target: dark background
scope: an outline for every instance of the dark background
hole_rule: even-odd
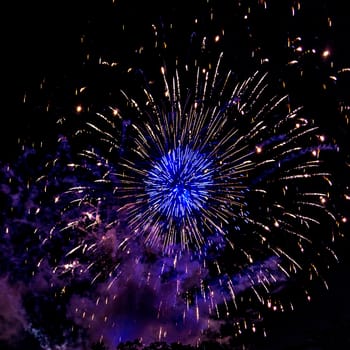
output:
[[[267,10],[263,9],[258,0],[246,0],[238,7],[239,1],[211,1],[209,5],[204,0],[165,2],[160,4],[156,1],[114,1],[110,0],[96,1],[41,0],[28,2],[21,0],[11,2],[2,12],[4,19],[2,23],[2,106],[1,149],[5,156],[9,150],[6,146],[11,137],[34,135],[43,120],[30,110],[23,108],[23,96],[32,108],[35,104],[45,110],[45,102],[55,94],[54,90],[66,84],[74,85],[79,79],[78,73],[88,54],[91,62],[96,62],[99,57],[127,62],[131,59],[133,51],[151,40],[150,23],[175,23],[177,35],[171,38],[176,50],[181,50],[185,43],[184,39],[191,33],[194,15],[209,23],[208,13],[213,7],[215,15],[214,23],[203,29],[217,33],[220,26],[224,27],[226,40],[223,48],[234,69],[245,73],[254,71],[260,59],[268,58],[272,67],[277,71],[290,60],[298,59],[304,73],[303,79],[293,78],[294,70],[289,70],[289,93],[294,94],[297,102],[310,109],[314,114],[331,132],[344,139],[346,126],[344,115],[339,116],[339,103],[349,104],[349,73],[338,76],[337,84],[330,82],[329,77],[350,63],[350,55],[348,47],[349,17],[344,1],[310,0],[301,2],[301,10],[293,17],[291,8],[299,3],[291,0],[283,1],[271,0],[267,2]],[[287,47],[287,40],[300,37],[304,52],[300,54]],[[330,59],[323,59],[321,54],[326,48],[331,50]],[[242,18],[250,5],[251,9],[248,20]],[[250,58],[251,50],[255,50],[255,59]],[[329,123],[331,114],[337,124]],[[331,28],[326,24],[329,17],[332,22]],[[121,29],[122,24],[126,24],[125,33]],[[314,48],[317,54],[307,53]],[[44,98],[40,90],[47,90]],[[327,91],[323,91],[323,84],[327,85]]]
[[[49,100],[55,105],[52,114],[56,113],[60,103],[64,110],[71,103],[69,94],[61,96],[59,101],[53,96],[65,86],[74,87],[87,53],[95,60],[100,56],[112,59],[116,57],[127,62],[130,52],[145,40],[149,40],[149,24],[162,18],[181,19],[185,34],[187,21],[195,13],[201,13],[200,1],[164,1],[160,6],[153,1],[116,1],[117,5],[112,5],[112,1],[13,1],[3,10],[1,54],[3,60],[1,77],[2,89],[0,136],[0,153],[3,160],[15,157],[17,150],[17,138],[38,140],[54,134],[49,128],[54,124],[45,111]],[[297,1],[268,1],[268,10],[264,11],[256,5],[258,1],[248,1],[254,10],[247,26],[242,20],[240,14],[224,10],[228,1],[214,2],[219,17],[229,29],[226,34],[231,40],[224,49],[235,67],[241,66],[247,72],[255,63],[245,58],[252,48],[259,46],[259,55],[270,58],[271,66],[279,69],[294,56],[287,44],[287,36],[301,36],[305,47],[316,48],[320,53],[322,48],[331,48],[333,65],[319,56],[307,55],[301,60],[305,74],[302,80],[289,77],[292,95],[311,112],[318,117],[320,122],[341,143],[345,154],[349,154],[349,128],[347,124],[347,115],[341,107],[350,105],[349,73],[339,74],[336,85],[329,80],[329,75],[337,74],[342,68],[350,66],[350,51],[349,47],[350,19],[346,1],[338,0],[302,1],[302,10],[296,19],[291,17],[290,12],[291,5]],[[271,330],[267,340],[255,346],[259,349],[341,349],[350,348],[350,262],[346,245],[339,247],[341,261],[328,276],[330,291],[320,288],[312,303],[306,304],[292,313],[270,316],[267,320]],[[332,18],[332,28],[327,27],[325,18]],[[126,23],[128,29],[124,34],[120,29],[122,23]],[[322,89],[323,83],[329,87],[326,92]],[[342,180],[348,181],[345,173]]]

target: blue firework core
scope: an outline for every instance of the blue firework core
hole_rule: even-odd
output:
[[[198,212],[205,207],[208,196],[208,191],[213,183],[213,172],[212,161],[208,160],[205,155],[187,146],[182,147],[180,146],[170,151],[158,160],[154,162],[145,179],[146,189],[148,196],[150,205],[161,214],[169,218],[183,218],[193,214],[193,212]]]

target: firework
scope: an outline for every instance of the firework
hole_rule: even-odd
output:
[[[74,170],[75,185],[62,194],[63,220],[53,231],[52,240],[66,241],[67,248],[59,259],[60,273],[84,276],[101,292],[101,285],[114,295],[115,301],[107,301],[113,305],[125,299],[125,283],[132,289],[139,288],[152,295],[153,300],[147,309],[147,325],[140,321],[135,321],[136,336],[147,340],[150,333],[154,339],[179,341],[186,327],[193,329],[187,336],[193,342],[199,342],[209,330],[229,321],[235,325],[237,334],[241,333],[241,310],[256,303],[267,309],[283,310],[286,306],[275,296],[281,287],[301,275],[311,279],[320,274],[317,261],[320,252],[330,259],[337,257],[326,241],[332,241],[338,222],[331,209],[332,176],[327,164],[328,153],[337,153],[338,146],[327,139],[313,121],[305,116],[301,108],[290,108],[288,96],[273,94],[275,83],[266,72],[258,72],[242,82],[236,82],[231,72],[223,69],[221,54],[210,70],[199,65],[190,69],[178,66],[171,75],[163,66],[158,69],[163,86],[143,85],[137,99],[122,91],[125,101],[124,107],[112,108],[108,114],[97,113],[81,127],[76,135],[86,135],[100,141],[81,150],[76,161],[67,165]],[[109,314],[108,326],[114,328],[114,340],[126,340],[120,312],[125,315],[125,310]],[[84,318],[97,319],[96,313],[108,314],[107,308],[89,306],[77,310]],[[135,308],[125,301],[136,319],[144,314],[142,303]],[[251,330],[263,318],[257,313],[251,320]],[[320,226],[328,227],[327,231],[320,232]]]
[[[1,190],[4,207],[1,222],[4,234],[0,240],[0,248],[5,253],[0,261],[2,290],[9,290],[20,311],[9,316],[6,307],[0,317],[31,333],[44,349],[62,343],[78,349],[96,342],[104,342],[113,348],[121,342],[139,339],[145,344],[158,341],[198,344],[214,337],[228,341],[243,334],[264,333],[263,319],[266,312],[293,309],[293,298],[285,297],[290,287],[297,288],[309,299],[309,287],[315,279],[328,286],[321,273],[338,258],[332,246],[347,218],[340,215],[333,200],[339,191],[335,183],[334,159],[342,157],[338,145],[311,116],[286,93],[284,80],[252,42],[250,55],[259,60],[258,71],[247,74],[249,63],[239,73],[230,70],[238,63],[218,49],[224,36],[223,26],[208,2],[202,8],[212,27],[208,36],[201,34],[202,17],[195,18],[196,31],[190,35],[191,50],[184,55],[182,48],[170,47],[157,26],[151,25],[156,41],[135,50],[137,58],[152,63],[128,66],[99,58],[98,67],[107,98],[86,84],[76,88],[73,98],[79,102],[67,113],[59,112],[57,148],[46,150],[40,143],[27,148],[18,162],[1,168]],[[288,37],[288,49],[294,52],[285,69],[302,71],[300,62],[317,51],[303,49],[300,37],[293,40]],[[243,23],[250,23],[250,9],[241,8]],[[269,14],[267,2],[259,1],[257,7]],[[52,312],[57,315],[57,321],[45,322]],[[292,8],[292,17],[301,9],[298,2]],[[86,57],[86,67],[94,68]],[[12,334],[9,326],[5,333]]]

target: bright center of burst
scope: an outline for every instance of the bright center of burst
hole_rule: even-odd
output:
[[[208,160],[205,155],[186,146],[182,147],[178,147],[170,151],[158,160],[154,162],[145,179],[146,189],[149,199],[149,204],[159,213],[169,218],[183,218],[188,216],[205,208],[209,189],[213,182],[213,172],[212,161]]]

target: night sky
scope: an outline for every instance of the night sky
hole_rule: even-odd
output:
[[[151,24],[174,23],[176,28],[165,41],[170,43],[168,53],[170,57],[176,52],[180,57],[186,55],[186,41],[193,31],[193,18],[199,18],[203,24],[199,31],[207,32],[214,37],[219,28],[226,28],[222,46],[226,59],[240,78],[257,69],[263,60],[268,60],[267,67],[285,80],[291,100],[301,105],[341,147],[345,164],[337,174],[340,188],[345,188],[337,200],[342,212],[348,215],[350,203],[343,200],[345,195],[350,196],[348,184],[350,145],[349,141],[350,81],[350,51],[349,47],[350,17],[343,0],[318,0],[296,1],[266,0],[266,10],[263,1],[254,0],[230,1],[164,1],[158,6],[156,1],[117,0],[85,1],[37,1],[33,3],[20,0],[12,3],[2,12],[7,24],[3,29],[2,56],[5,61],[2,65],[2,125],[0,129],[0,159],[2,163],[15,162],[22,152],[19,144],[32,142],[36,147],[43,139],[51,148],[57,137],[56,120],[66,114],[74,114],[78,103],[96,110],[106,100],[112,99],[125,81],[117,81],[100,62],[118,62],[122,70],[135,65],[153,73],[151,49],[153,44]],[[350,346],[350,281],[349,236],[335,245],[340,261],[325,275],[329,288],[328,292],[320,283],[313,287],[312,302],[298,301],[295,312],[268,313],[265,319],[269,337],[255,340],[245,339],[250,349],[344,349]],[[3,337],[1,323],[6,321],[0,317],[0,349],[41,349],[30,336],[17,343]],[[88,85],[92,92],[84,99],[75,97],[75,89]],[[344,225],[344,234],[348,236],[349,226]],[[214,13],[214,20],[210,22],[210,10]],[[0,267],[6,265],[2,258]],[[142,46],[143,54],[137,53]],[[295,65],[287,63],[298,61]]]
[[[5,135],[12,134],[17,135],[20,128],[25,133],[32,121],[21,109],[24,93],[37,96],[39,87],[43,80],[57,88],[61,86],[68,80],[78,79],[87,55],[92,63],[100,59],[117,59],[127,64],[135,63],[134,51],[141,46],[149,44],[152,39],[150,24],[164,21],[181,23],[172,39],[177,51],[185,50],[186,45],[182,45],[183,37],[192,33],[193,18],[199,14],[206,21],[212,5],[199,1],[196,7],[195,2],[190,6],[186,1],[164,2],[159,6],[154,0],[146,3],[140,1],[116,2],[111,1],[89,2],[75,1],[74,5],[67,1],[38,1],[33,4],[22,1],[13,3],[6,11],[9,21],[3,25],[3,51],[4,103],[6,112],[14,114],[14,108],[19,109],[20,123],[14,118],[10,118],[2,129]],[[327,92],[322,91],[322,84],[327,81],[329,76],[348,65],[350,55],[346,39],[349,32],[348,15],[344,4],[340,1],[307,1],[296,15],[292,17],[292,8],[297,9],[298,2],[287,1],[283,4],[276,1],[268,2],[266,11],[261,1],[242,1],[242,6],[238,6],[236,1],[214,1],[216,23],[208,26],[207,30],[224,25],[226,38],[224,46],[225,54],[231,61],[233,66],[243,72],[252,72],[262,59],[268,58],[277,71],[288,62],[298,57],[294,51],[298,45],[288,44],[288,39],[299,38],[304,51],[315,49],[319,54],[311,55],[301,52],[301,63],[306,67],[302,83],[291,78],[290,90],[306,108],[312,108],[321,120],[328,123],[328,112],[332,113],[337,104],[348,96],[348,74],[342,74],[335,86],[329,86]],[[343,126],[344,122],[340,119],[338,127],[327,124],[327,128],[334,127],[336,133],[344,133]],[[248,20],[241,17],[250,5],[252,10]],[[331,55],[326,59],[322,59],[322,52],[330,49]],[[126,22],[126,35],[120,27]],[[248,57],[255,51],[255,58]],[[331,99],[322,98],[330,95]]]

